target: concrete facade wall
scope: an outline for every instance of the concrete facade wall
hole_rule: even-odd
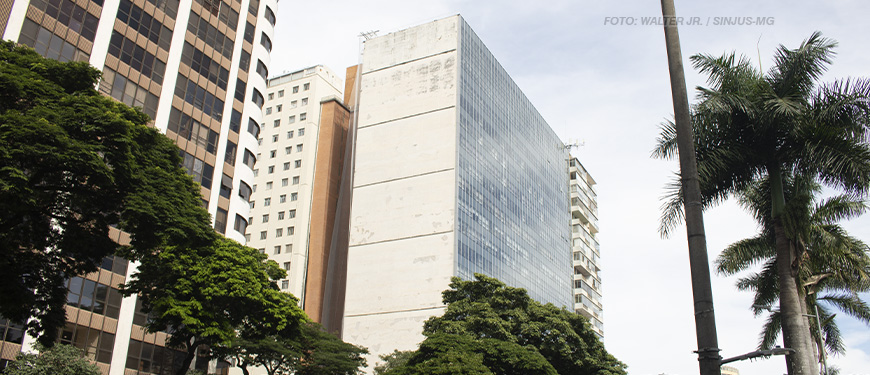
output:
[[[422,324],[428,317],[444,313],[441,296],[455,270],[455,214],[456,116],[457,94],[456,87],[459,20],[456,16],[366,41],[362,66],[352,204],[350,218],[347,281],[343,333],[343,340],[368,347],[370,354],[369,363],[375,365],[379,354],[415,348],[422,339]]]

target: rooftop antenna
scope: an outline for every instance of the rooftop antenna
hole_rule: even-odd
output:
[[[585,146],[585,141],[573,140],[569,138],[568,142],[563,146],[565,150],[567,150],[569,154],[572,149],[581,147]]]
[[[359,34],[359,36],[365,38],[365,40],[368,40],[376,36],[379,31],[380,30],[374,30],[370,31],[364,31]]]

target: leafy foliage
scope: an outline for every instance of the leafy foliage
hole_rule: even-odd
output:
[[[551,304],[543,305],[531,299],[524,289],[509,287],[497,280],[477,273],[474,281],[464,281],[458,278],[453,278],[449,289],[443,292],[443,299],[447,306],[444,316],[431,318],[424,324],[424,333],[427,337],[405,365],[388,370],[383,374],[572,374],[576,373],[610,375],[625,374],[626,366],[606,351],[586,319],[576,313],[557,308]]]
[[[182,368],[186,369],[200,344],[214,347],[230,345],[238,332],[255,330],[275,334],[282,332],[295,332],[300,322],[307,320],[295,297],[279,290],[273,280],[287,275],[274,261],[267,261],[267,256],[223,237],[215,239],[212,245],[195,248],[168,246],[152,256],[143,258],[137,272],[124,288],[123,293],[139,295],[150,318],[147,328],[151,331],[167,330],[172,333],[167,345],[189,351]]]
[[[845,195],[834,196],[817,203],[815,197],[821,193],[821,186],[803,178],[788,178],[786,182],[787,208],[786,223],[804,257],[798,275],[800,285],[811,287],[806,299],[809,314],[818,306],[824,334],[823,340],[828,351],[835,354],[844,354],[845,346],[830,308],[834,307],[866,324],[870,324],[870,307],[859,297],[859,293],[870,291],[870,256],[867,245],[847,233],[836,222],[855,217],[867,211],[864,201]],[[756,315],[773,309],[778,300],[778,279],[770,216],[769,185],[763,180],[740,195],[740,203],[755,215],[761,226],[761,234],[754,238],[740,241],[727,247],[715,261],[720,274],[731,275],[748,270],[755,264],[764,262],[763,268],[738,280],[738,289],[754,291],[755,295],[752,308]],[[777,309],[769,314],[760,336],[759,349],[770,349],[775,345],[781,328],[781,316]],[[819,338],[815,320],[811,320],[810,332],[818,343]]]
[[[380,361],[373,369],[375,375],[383,375],[395,368],[400,367],[405,365],[414,353],[414,351],[404,351],[394,350],[393,353],[379,355]]]
[[[94,88],[101,74],[84,62],[63,63],[42,57],[30,48],[16,46],[11,42],[1,42],[0,47],[0,156],[0,270],[0,314],[14,321],[27,322],[29,333],[40,336],[43,344],[52,345],[57,331],[64,321],[65,279],[94,271],[102,258],[116,251],[118,245],[108,238],[109,225],[129,231],[133,241],[132,260],[149,255],[159,245],[170,243],[205,243],[216,235],[210,229],[208,213],[200,207],[199,190],[182,169],[175,145],[157,131],[146,126],[150,119],[144,113],[101,95]]]
[[[765,267],[776,275],[781,313],[779,318],[785,345],[796,350],[796,354],[787,356],[789,374],[811,374],[816,371],[812,363],[812,345],[806,320],[802,315],[806,308],[799,274],[805,259],[806,238],[800,223],[808,223],[798,212],[788,212],[788,207],[800,207],[787,201],[800,196],[787,194],[786,179],[797,177],[838,189],[853,197],[865,196],[870,188],[870,144],[866,141],[870,135],[870,79],[840,80],[830,84],[816,83],[833,60],[835,43],[815,32],[794,50],[781,46],[776,50],[773,68],[764,74],[756,69],[747,58],[736,58],[734,52],[718,57],[701,54],[690,57],[694,67],[708,76],[709,88],[698,87],[698,103],[693,106],[692,122],[703,207],[710,207],[730,197],[759,193],[751,191],[763,180],[767,186],[767,212],[755,215],[759,222],[769,222],[768,232],[735,248],[735,256],[745,256],[762,242],[772,238],[777,261]],[[660,231],[665,236],[683,218],[680,185],[672,182],[663,209]],[[672,158],[676,152],[675,130],[672,123],[664,124],[653,157]],[[761,294],[760,302],[771,301],[771,295]],[[744,285],[751,286],[750,279]]]
[[[4,375],[42,375],[46,374],[61,375],[102,375],[99,367],[87,360],[80,349],[69,345],[59,344],[49,348],[40,345],[37,348],[39,354],[26,353],[22,352],[17,355],[15,360],[10,362],[7,367],[3,372]]]
[[[258,332],[248,331],[245,336],[235,339],[231,345],[214,349],[217,357],[234,360],[241,369],[247,375],[249,366],[262,366],[269,375],[287,374],[314,375],[325,375],[358,374],[361,368],[367,364],[363,355],[368,353],[367,349],[343,342],[336,336],[323,330],[322,325],[308,321],[300,326],[298,332],[291,334],[285,333],[255,336]]]

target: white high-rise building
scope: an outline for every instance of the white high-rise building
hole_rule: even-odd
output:
[[[322,297],[322,287],[307,285],[310,278],[325,278],[323,267],[315,265],[329,251],[321,239],[332,236],[332,230],[323,225],[334,223],[335,208],[327,206],[327,196],[337,194],[338,183],[337,178],[317,178],[316,173],[338,172],[342,166],[335,163],[344,153],[344,142],[347,132],[347,112],[340,100],[342,80],[326,67],[319,65],[269,79],[264,108],[264,118],[259,135],[260,149],[254,169],[255,178],[251,196],[251,216],[247,236],[247,245],[258,249],[284,268],[289,275],[278,283],[282,291],[292,293],[315,321],[320,321],[318,314]],[[309,301],[307,289],[316,294]]]
[[[375,363],[375,355],[415,348],[422,339],[422,322],[445,310],[441,295],[454,275],[470,280],[475,272],[495,277],[512,286],[526,288],[533,299],[573,308],[570,215],[566,177],[568,154],[562,142],[465,21],[459,15],[367,40],[360,65],[356,144],[349,236],[343,340],[368,347]]]
[[[597,194],[594,187],[596,183],[577,158],[571,158],[569,165],[571,210],[572,218],[572,239],[574,274],[574,310],[588,318],[595,333],[603,338],[603,316],[600,270],[600,247],[597,239],[598,227],[598,218]]]

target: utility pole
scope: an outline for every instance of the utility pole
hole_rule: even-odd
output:
[[[713,305],[712,291],[702,211],[702,207],[691,120],[678,31],[673,0],[661,0],[665,36],[676,127],[681,176],[688,243],[693,295],[699,366],[701,375],[721,375],[721,358],[719,352]]]

